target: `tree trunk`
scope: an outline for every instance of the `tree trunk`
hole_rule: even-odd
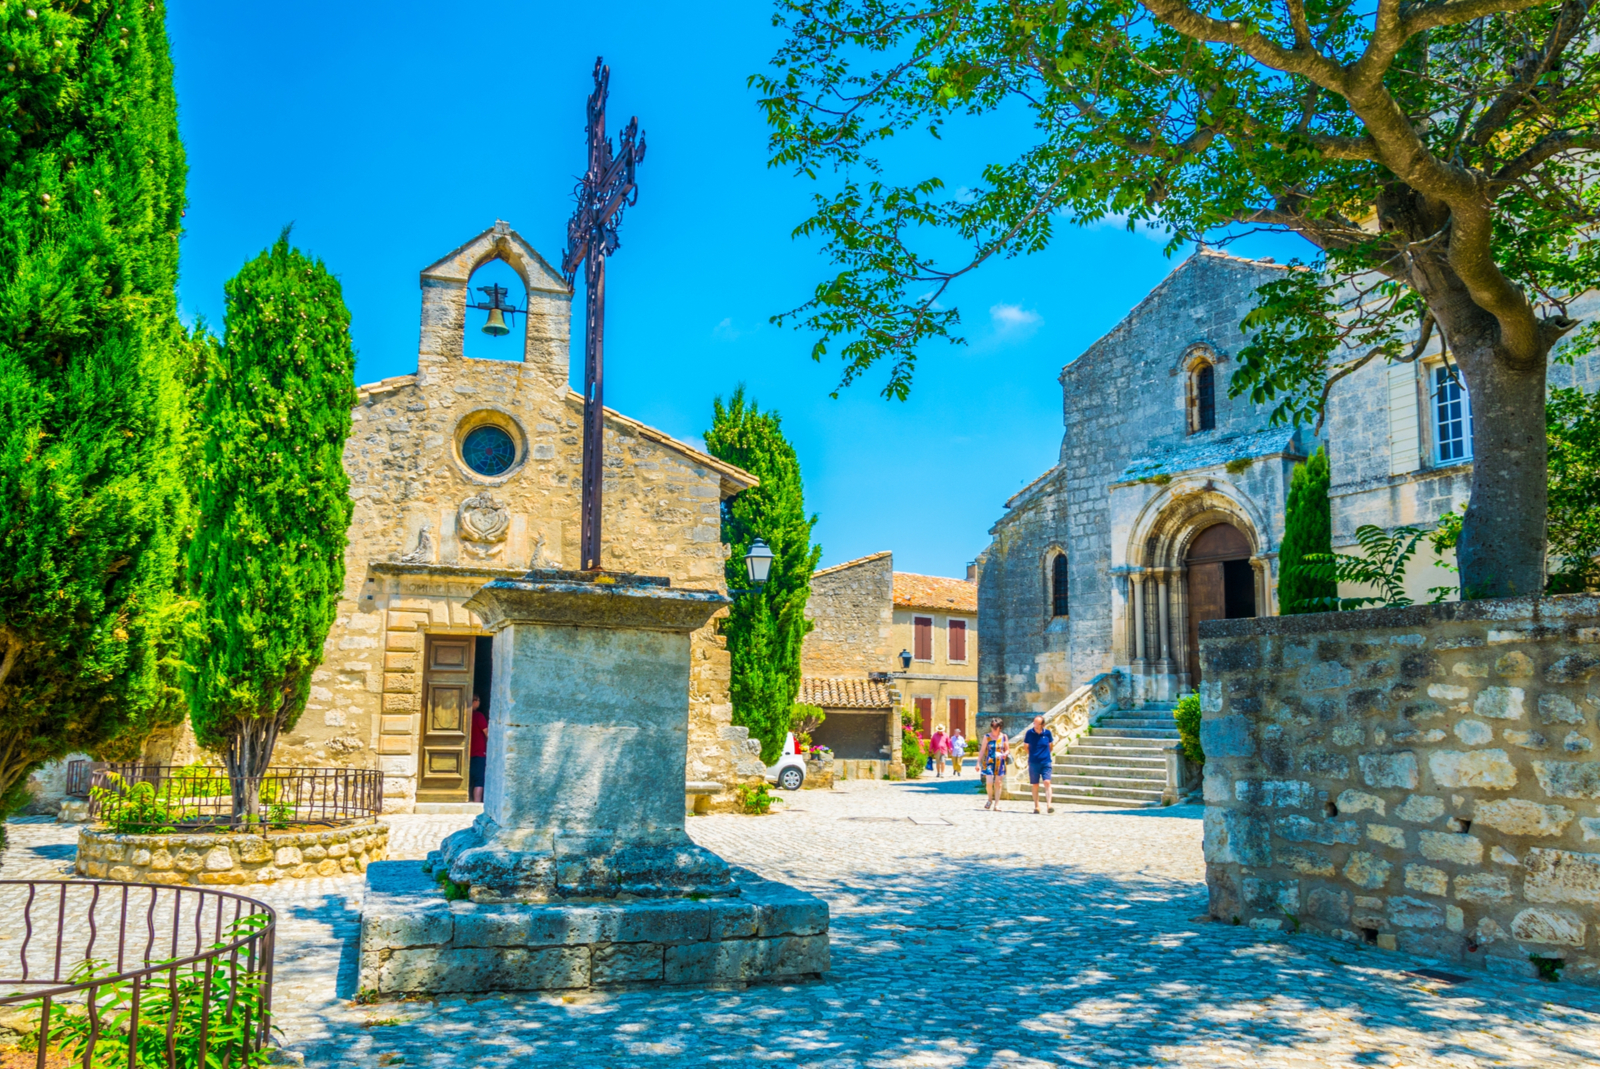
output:
[[[1540,594],[1546,585],[1547,437],[1545,417],[1547,352],[1531,365],[1513,360],[1492,341],[1458,348],[1456,355],[1467,385],[1472,427],[1472,486],[1457,552],[1462,599],[1471,599]]]
[[[229,775],[232,800],[232,820],[235,825],[260,823],[260,797],[262,781],[270,764],[279,730],[280,715],[269,718],[254,718],[238,722],[223,757]]]

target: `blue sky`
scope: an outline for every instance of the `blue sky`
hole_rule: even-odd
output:
[[[222,283],[293,221],[296,244],[323,259],[344,284],[363,382],[414,371],[418,331],[418,271],[501,218],[555,262],[561,253],[574,176],[582,169],[584,106],[597,53],[612,66],[611,127],[637,113],[648,136],[639,203],[625,218],[621,249],[608,264],[607,404],[695,443],[709,422],[712,397],[743,382],[764,407],[777,408],[800,457],[825,565],[892,548],[898,569],[956,576],[983,547],[1007,497],[1053,463],[1061,436],[1059,369],[1109,328],[1173,267],[1159,240],[1110,227],[1062,231],[1046,254],[988,265],[953,289],[971,345],[925,351],[909,403],[882,400],[873,374],[832,400],[838,365],[810,361],[811,338],[766,321],[800,302],[829,268],[811,244],[789,238],[808,206],[812,183],[766,167],[765,126],[745,77],[763,67],[780,40],[762,2],[440,5],[170,0],[169,16],[189,177],[181,295],[184,312],[222,327]],[[901,177],[937,174],[956,189],[1027,136],[1025,124],[1003,117],[958,125],[941,145],[905,144],[896,151]],[[521,357],[513,336],[496,344],[479,334],[469,319],[469,355]],[[1253,239],[1234,248],[1245,255],[1293,254],[1285,240]],[[473,285],[505,278],[486,267]]]

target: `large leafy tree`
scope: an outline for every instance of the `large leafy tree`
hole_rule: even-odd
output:
[[[1337,597],[1337,584],[1306,564],[1308,554],[1332,554],[1331,534],[1330,469],[1325,447],[1319,447],[1308,460],[1294,469],[1286,502],[1284,534],[1279,548],[1279,608],[1282,615],[1325,611],[1329,599]]]
[[[775,20],[789,33],[769,72],[756,77],[771,128],[773,163],[813,176],[832,170],[841,176],[797,232],[817,236],[840,269],[790,316],[819,335],[816,356],[841,343],[846,383],[880,359],[891,361],[887,392],[903,396],[921,342],[950,334],[958,321],[946,289],[988,258],[1044,248],[1058,219],[1081,224],[1113,215],[1170,230],[1174,244],[1256,228],[1297,233],[1319,251],[1312,270],[1292,271],[1266,291],[1231,389],[1272,405],[1280,420],[1315,420],[1330,381],[1369,359],[1409,360],[1436,338],[1459,366],[1473,397],[1475,466],[1460,550],[1463,589],[1479,597],[1540,591],[1545,563],[1545,372],[1553,345],[1576,326],[1567,302],[1596,283],[1594,170],[1600,134],[1600,51],[1588,0],[1231,0],[1194,4],[1181,0],[779,0]],[[1018,108],[1031,112],[1036,134],[1017,155],[988,163],[980,181],[952,195],[936,175],[892,182],[878,160],[882,143],[913,130],[937,133],[951,117]],[[939,262],[929,251],[954,233],[968,248],[955,262]]]
[[[1551,572],[1549,593],[1577,592],[1600,585],[1600,515],[1595,506],[1600,500],[1600,394],[1586,394],[1578,388],[1558,387],[1551,390],[1547,410],[1549,461],[1549,532],[1551,555],[1560,558],[1560,566]]]
[[[260,783],[281,732],[294,726],[303,710],[344,585],[347,535],[352,509],[342,457],[354,402],[354,356],[340,284],[323,265],[290,246],[287,229],[275,245],[247,264],[227,285],[224,343],[214,355],[200,416],[202,433],[195,533],[190,546],[189,575],[203,611],[190,653],[188,683],[191,718],[199,743],[221,754],[230,774],[235,820],[258,816]]]
[[[0,817],[23,800],[26,776],[42,762],[79,750],[110,758],[133,756],[148,730],[182,715],[174,663],[183,606],[176,593],[187,498],[179,471],[183,405],[179,375],[187,345],[176,317],[175,291],[186,167],[177,126],[163,5],[146,0],[0,4],[0,562]]]
[[[761,589],[737,597],[724,626],[732,671],[730,690],[735,724],[746,726],[762,745],[762,759],[770,765],[780,756],[800,686],[802,641],[813,625],[804,615],[811,579],[822,550],[810,541],[816,516],[806,516],[800,467],[796,453],[782,432],[779,413],[761,410],[755,399],[747,399],[741,384],[727,400],[714,399],[712,428],[703,435],[710,454],[757,475],[759,484],[734,498],[724,506],[722,540],[732,548],[725,575],[729,588],[749,587],[743,557],[755,538],[763,539],[774,553],[768,580]]]

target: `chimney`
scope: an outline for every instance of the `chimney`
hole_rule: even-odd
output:
[[[973,582],[976,578],[976,562],[967,562],[966,569],[966,581]]]

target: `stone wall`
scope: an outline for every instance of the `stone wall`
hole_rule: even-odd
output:
[[[1534,976],[1536,958],[1564,961],[1563,979],[1600,982],[1600,597],[1520,598],[1201,624],[1206,802],[1205,843],[1211,915],[1264,928],[1300,928],[1507,975]]]
[[[802,650],[802,673],[811,678],[864,678],[868,671],[889,671],[895,650],[891,649],[893,617],[893,554],[882,552],[816,572],[812,579],[810,596],[804,613],[815,626],[804,638]]]
[[[157,884],[236,885],[363,873],[371,862],[386,859],[389,826],[382,822],[302,831],[269,832],[265,835],[228,834],[117,834],[98,827],[81,829],[75,865],[78,875],[96,879]]]

